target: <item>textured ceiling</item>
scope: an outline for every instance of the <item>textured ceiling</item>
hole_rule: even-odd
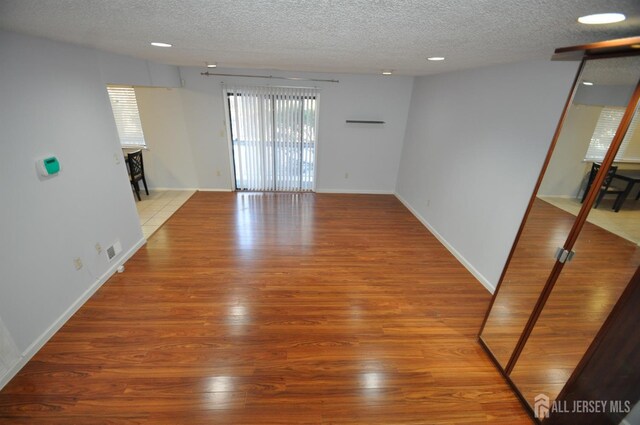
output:
[[[377,73],[390,68],[397,74],[421,75],[534,58],[549,59],[555,48],[615,38],[640,35],[640,0],[630,0],[54,0],[0,0],[0,28],[88,46],[169,64],[199,66],[206,61],[217,62],[219,66],[307,71]],[[629,17],[625,22],[603,26],[585,26],[575,22],[578,16],[607,11],[623,12]],[[152,40],[174,44],[172,49],[155,48],[149,45]],[[424,59],[429,56],[446,56],[445,62],[429,62]]]
[[[587,62],[583,70],[580,80],[591,82],[597,85],[618,85],[631,86],[630,93],[638,82],[640,75],[640,56],[631,56],[633,57],[609,58],[602,60],[591,60]]]

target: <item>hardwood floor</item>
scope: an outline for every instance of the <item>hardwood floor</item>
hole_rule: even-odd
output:
[[[433,424],[528,424],[532,422],[475,338],[491,296],[393,196],[374,195],[211,193],[198,192],[170,218],[126,265],[126,273],[114,275],[0,393],[0,422],[4,424],[255,424],[259,423],[290,424],[390,423]]]
[[[575,257],[565,265],[531,335],[510,376],[525,397],[532,405],[535,396],[543,392],[553,400],[557,397],[640,264],[640,249],[638,245],[587,221],[574,247]],[[540,199],[536,199],[484,330],[482,337],[501,364],[505,366],[530,315],[555,261],[553,254],[557,246],[562,246],[576,216]]]
[[[640,200],[635,200],[635,194],[633,191],[632,194],[625,202],[622,209],[616,213],[611,209],[616,198],[604,198],[597,209],[592,209],[588,217],[588,221],[593,224],[632,242],[640,243]],[[578,214],[582,205],[577,198],[547,197],[540,198],[552,205],[570,213],[574,216]]]
[[[511,375],[527,400],[533,400],[536,395],[545,392],[552,400],[557,396],[593,340],[626,287],[640,265],[640,247],[634,242],[629,241],[587,221],[573,249],[576,253],[572,261],[566,264]],[[556,209],[553,216],[568,213]]]
[[[506,366],[516,346],[518,340],[529,318],[556,261],[553,254],[558,246],[563,246],[575,220],[574,215],[565,212],[538,198],[534,203],[521,236],[519,244],[514,252],[488,319],[481,335],[502,367]]]

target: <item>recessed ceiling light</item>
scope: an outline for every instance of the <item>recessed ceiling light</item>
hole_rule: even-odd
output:
[[[172,47],[172,44],[165,43],[159,42],[152,42],[150,43],[152,46],[159,47]]]
[[[436,56],[432,57],[428,57],[427,60],[432,61],[443,61],[446,59],[443,57],[439,57]]]
[[[583,16],[578,18],[578,22],[585,24],[607,24],[619,22],[624,21],[626,18],[624,14],[618,13],[603,13],[599,14],[595,14]]]
[[[593,82],[585,81],[583,81],[582,84],[586,86],[593,86],[594,84]]]
[[[388,70],[386,71],[382,71],[382,75],[392,75],[392,71]]]

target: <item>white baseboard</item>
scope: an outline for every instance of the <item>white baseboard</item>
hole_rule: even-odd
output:
[[[322,193],[345,194],[375,194],[394,195],[394,191],[380,190],[371,190],[367,189],[363,190],[341,189],[317,189],[315,193]]]
[[[363,190],[339,189],[317,189],[315,193],[324,193],[347,194],[374,194],[395,195],[394,191],[386,190],[371,190],[367,189]],[[235,192],[231,189],[217,188],[174,188],[154,187],[149,190],[164,191],[190,191],[213,192]]]
[[[551,198],[570,199],[578,199],[577,195],[540,195],[539,193],[538,197],[544,200],[546,198]]]
[[[152,187],[154,188],[149,188],[150,191],[193,191],[216,192],[232,192],[233,190],[232,189],[218,188],[181,188],[159,187]]]
[[[4,375],[0,376],[0,390],[26,365],[26,364],[75,313],[112,275],[116,273],[118,267],[123,264],[146,243],[146,239],[143,237],[128,251],[117,261],[95,282],[43,333],[23,352],[18,360]]]
[[[184,188],[164,187],[149,187],[150,192],[151,191],[195,191],[200,190],[197,188]]]
[[[458,251],[440,234],[436,231],[434,227],[419,213],[399,194],[395,193],[396,198],[434,235],[445,247],[492,295],[495,291],[495,286],[487,279]]]

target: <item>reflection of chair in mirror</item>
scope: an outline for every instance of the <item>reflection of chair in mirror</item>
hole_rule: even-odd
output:
[[[584,104],[593,94],[582,81],[596,80],[605,75],[610,79],[613,69],[625,84],[625,95],[630,99],[619,122],[612,124],[613,132],[597,140],[603,143],[600,158],[612,159],[620,149],[638,112],[640,59],[629,43],[620,41],[620,55],[611,55],[612,42],[556,50],[557,59],[582,56],[583,60],[547,155],[547,166],[543,168],[510,252],[480,332],[480,342],[532,415],[543,405],[581,400],[595,401],[638,400],[639,359],[640,333],[626,330],[623,326],[637,327],[640,286],[640,245],[635,240],[614,233],[595,222],[612,223],[612,218],[625,219],[619,216],[599,213],[590,208],[610,193],[616,211],[630,194],[638,172],[605,165],[604,160],[584,170],[585,146],[600,118],[609,119],[601,104]],[[599,424],[612,425],[621,424],[627,412],[582,413],[557,411],[541,422],[547,425]],[[584,171],[588,171],[586,195],[579,194],[584,204],[579,209],[570,201],[556,201],[565,208],[546,201],[555,197],[574,196]],[[603,93],[616,92],[618,88],[601,81]],[[615,186],[626,187],[621,195]],[[638,227],[630,221],[631,232]],[[634,353],[627,360],[624,353]]]
[[[611,166],[609,169],[601,187],[594,208],[597,208],[605,195],[617,195],[612,208],[617,212],[619,211],[621,205],[622,197],[624,193],[624,188],[619,187],[614,184],[612,185],[616,173],[618,168],[617,166]],[[580,203],[584,202],[584,201],[599,170],[602,164],[594,162],[590,171],[587,185]]]
[[[146,194],[149,195],[146,181],[144,173],[144,168],[142,155],[142,151],[139,150],[134,152],[128,153],[127,158],[127,162],[129,170],[130,183],[135,191],[138,201],[142,200],[141,199],[140,194],[139,181],[142,180],[145,190]]]

